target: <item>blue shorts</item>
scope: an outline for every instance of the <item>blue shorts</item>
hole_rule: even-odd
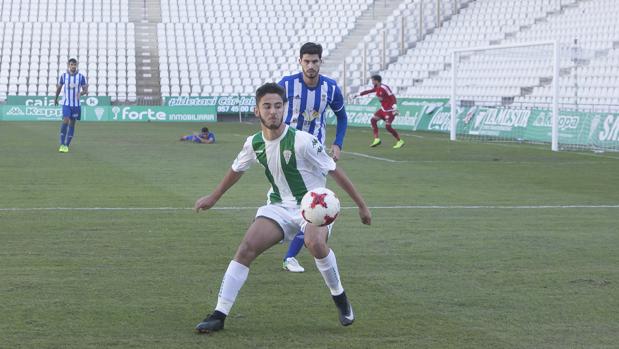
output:
[[[81,107],[72,107],[64,105],[63,104],[62,111],[63,117],[69,117],[69,118],[77,120],[81,120]]]

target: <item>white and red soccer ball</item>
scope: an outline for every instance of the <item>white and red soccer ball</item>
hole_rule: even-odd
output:
[[[315,188],[307,192],[301,200],[301,215],[307,222],[319,226],[323,226],[331,224],[338,216],[340,209],[340,204],[339,200],[332,191],[326,188]]]

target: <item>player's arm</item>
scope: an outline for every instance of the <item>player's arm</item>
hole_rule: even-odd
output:
[[[370,225],[371,223],[371,213],[364,200],[360,193],[356,189],[353,183],[348,177],[343,170],[338,167],[335,170],[328,172],[338,185],[340,187],[345,191],[355,203],[358,207],[359,215],[363,224]]]
[[[60,77],[56,86],[56,90],[55,94],[54,105],[58,105],[58,98],[62,89],[62,87],[64,83],[64,75]]]
[[[236,172],[232,169],[229,169],[227,173],[211,194],[202,197],[197,200],[194,205],[194,208],[196,212],[209,209],[214,206],[227,190],[229,189],[240,179],[244,172]]]
[[[358,93],[358,96],[363,96],[371,93],[375,93],[375,89],[369,89],[371,90],[366,90]]]
[[[81,95],[87,95],[88,93],[88,84],[85,77],[82,76],[82,90],[80,94]]]
[[[343,147],[343,143],[347,128],[347,116],[344,104],[343,96],[340,89],[336,86],[333,100],[330,105],[330,107],[335,114],[337,119],[335,140],[334,140],[331,152],[334,160],[337,161],[339,160],[341,151]]]
[[[297,154],[303,154],[304,159],[313,165],[323,173],[329,173],[340,187],[345,190],[357,205],[359,209],[359,214],[363,223],[368,225],[371,224],[371,214],[361,195],[356,189],[353,184],[344,172],[336,166],[335,162],[326,153],[323,146],[318,141],[315,137],[309,134],[306,134],[301,137],[309,137],[310,139],[300,143],[304,149],[300,150]]]
[[[335,161],[339,160],[340,154],[343,147],[343,142],[347,129],[347,115],[344,107],[342,107],[339,111],[335,112],[336,117],[337,121],[336,130],[336,134],[332,149],[332,155]]]
[[[214,206],[224,193],[236,183],[241,177],[244,172],[250,168],[252,164],[257,162],[257,159],[253,151],[252,142],[252,137],[248,137],[242,149],[234,161],[230,169],[212,193],[206,196],[200,198],[195,202],[194,207],[195,211],[206,210]]]
[[[201,138],[201,144],[210,144],[214,143],[214,140],[211,138]]]

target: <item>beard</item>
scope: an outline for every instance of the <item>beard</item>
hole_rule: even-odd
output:
[[[306,77],[310,78],[314,78],[318,75],[319,69],[318,71],[317,69],[312,71],[308,70],[304,70],[303,72]]]
[[[280,118],[278,123],[276,120],[276,122],[270,125],[266,123],[262,116],[260,116],[260,120],[263,125],[267,128],[271,130],[277,130],[281,125],[284,119]]]

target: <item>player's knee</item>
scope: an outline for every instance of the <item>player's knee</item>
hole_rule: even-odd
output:
[[[305,238],[305,244],[309,251],[314,255],[315,255],[317,251],[321,251],[327,248],[327,246],[326,241],[319,236],[317,235],[308,236],[306,233]]]
[[[243,240],[239,246],[235,255],[235,259],[243,264],[248,265],[257,257],[257,248],[252,244],[248,241]]]

